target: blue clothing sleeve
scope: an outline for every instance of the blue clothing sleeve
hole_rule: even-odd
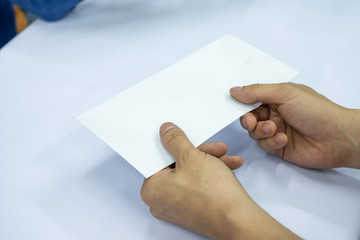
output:
[[[15,24],[14,13],[12,4],[6,0],[0,0],[0,48],[4,45],[12,38],[16,35]]]
[[[73,10],[79,2],[83,0],[9,0],[13,3],[17,5],[23,9],[30,12],[35,15],[47,21],[55,21],[60,19]]]

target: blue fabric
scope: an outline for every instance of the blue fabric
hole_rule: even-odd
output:
[[[17,5],[23,9],[30,12],[39,17],[47,21],[55,21],[60,19],[73,10],[79,2],[83,0],[11,0],[9,1]]]
[[[0,0],[0,48],[8,42],[12,38],[16,35],[16,28],[13,4],[15,4],[21,8],[47,21],[54,21],[58,20],[62,18],[74,9],[78,3],[83,0]]]
[[[14,12],[14,10],[12,4],[6,0],[0,0],[0,48],[4,45],[12,38],[16,35]]]

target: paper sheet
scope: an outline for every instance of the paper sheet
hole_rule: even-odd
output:
[[[76,117],[83,124],[97,135],[146,177],[148,177],[174,162],[173,158],[161,144],[159,134],[159,128],[162,123],[170,121],[176,124],[183,129],[193,144],[197,146],[242,115],[258,106],[260,104],[247,105],[237,102],[231,98],[229,91],[230,87],[259,83],[289,82],[297,73],[295,70],[266,54],[231,35],[226,35],[167,68]]]

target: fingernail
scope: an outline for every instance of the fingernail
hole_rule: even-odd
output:
[[[276,138],[274,139],[276,143],[281,144],[283,144],[284,140],[282,135],[278,135],[274,137]]]
[[[241,123],[244,128],[247,129],[246,118],[245,116],[244,116],[240,118]]]
[[[160,133],[163,134],[167,132],[169,130],[176,127],[176,126],[175,124],[170,122],[165,122],[167,123],[162,124],[160,128]]]
[[[265,123],[262,128],[262,130],[266,135],[267,133],[267,135],[271,133],[271,128],[269,123]]]
[[[230,89],[230,92],[238,92],[243,88],[239,86],[235,87],[234,87]]]

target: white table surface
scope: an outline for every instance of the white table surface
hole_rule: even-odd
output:
[[[37,21],[2,49],[0,55],[0,239],[7,239],[175,239],[204,239],[203,237],[152,217],[139,195],[143,176],[93,134],[74,119],[76,115],[166,67],[226,33],[233,34],[295,68],[301,73],[294,81],[308,85],[343,106],[360,109],[360,81],[358,72],[360,59],[360,2],[353,0],[267,0],[86,0],[77,7],[75,11],[60,22],[52,23]],[[264,153],[235,121],[211,139],[228,143],[231,154],[240,154],[245,160],[245,165],[235,173],[254,200],[288,228],[306,239],[360,239],[360,171],[350,169],[320,170],[304,169],[287,163],[276,157]]]

